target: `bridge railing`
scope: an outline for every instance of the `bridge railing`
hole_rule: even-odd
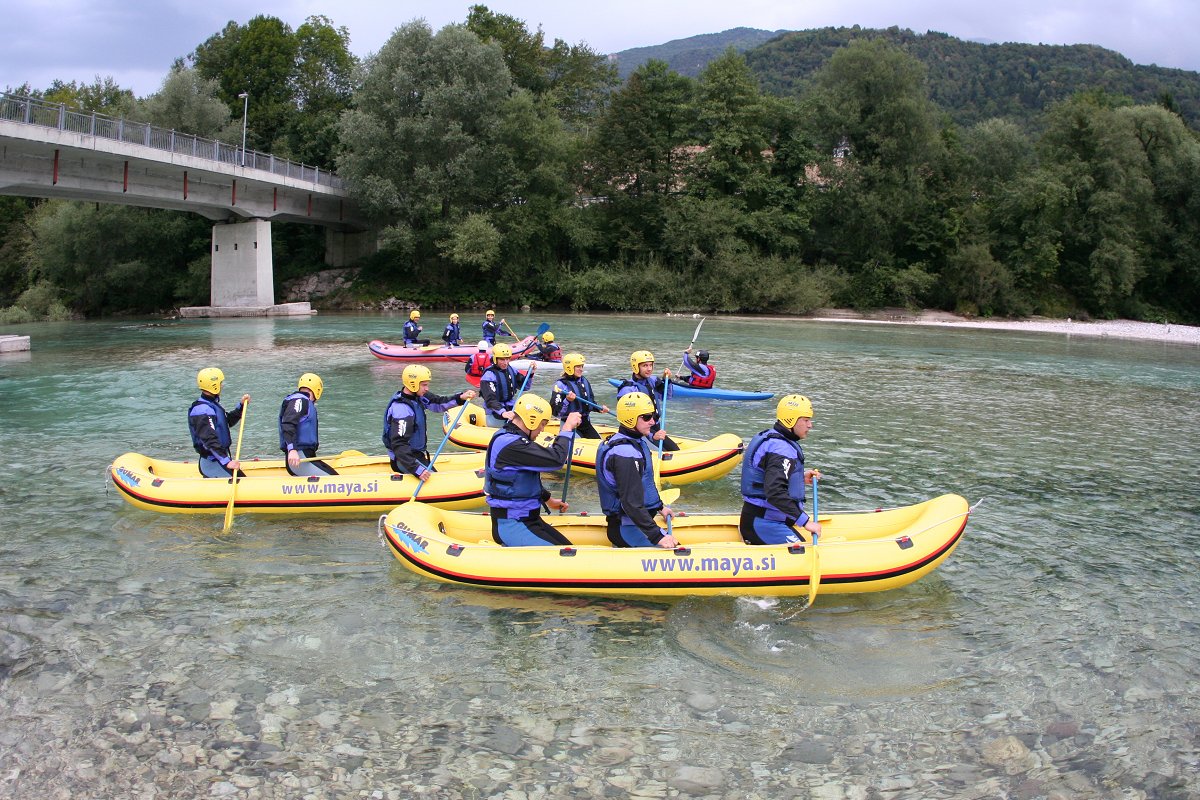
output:
[[[143,123],[97,113],[68,109],[65,104],[49,102],[35,98],[0,93],[0,119],[139,145],[170,152],[268,172],[278,175],[340,189],[345,187],[343,181],[332,172],[253,150],[243,151],[241,147]]]

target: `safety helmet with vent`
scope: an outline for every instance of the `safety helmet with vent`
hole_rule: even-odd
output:
[[[419,392],[420,384],[431,380],[431,372],[428,367],[418,364],[410,364],[404,368],[402,375],[402,382],[405,389],[411,393],[415,393]]]
[[[526,393],[518,400],[513,409],[514,415],[524,423],[528,430],[533,431],[552,417],[552,411],[549,402],[539,396]]]
[[[304,373],[298,380],[297,388],[301,389],[305,388],[309,389],[312,393],[314,401],[319,401],[323,392],[323,381],[319,376],[313,373]]]
[[[492,355],[493,359],[508,359],[512,358],[512,351],[509,345],[502,343],[496,343],[492,349]]]
[[[210,394],[219,395],[225,377],[222,371],[218,368],[210,368],[203,369],[198,373],[197,378],[198,387],[203,391]]]
[[[641,392],[631,392],[618,399],[616,406],[616,415],[621,425],[627,428],[634,429],[640,415],[656,413],[654,403],[650,396]]]
[[[585,365],[585,359],[583,355],[579,353],[568,353],[563,358],[562,362],[564,375],[574,375],[575,367],[581,367]]]
[[[643,363],[653,363],[655,360],[654,355],[649,350],[640,350],[632,353],[630,359],[631,371],[636,373],[639,369],[639,365]]]
[[[813,414],[813,408],[810,400],[806,396],[795,394],[784,396],[779,402],[777,408],[777,420],[788,428],[792,428],[800,418],[811,418]]]

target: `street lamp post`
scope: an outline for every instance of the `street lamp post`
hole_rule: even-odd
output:
[[[237,96],[244,100],[243,117],[242,146],[241,147],[241,166],[245,167],[246,143],[248,104],[249,92],[242,92]]]

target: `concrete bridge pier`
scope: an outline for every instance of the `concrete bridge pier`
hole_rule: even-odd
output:
[[[210,307],[188,307],[180,309],[182,317],[209,317],[307,315],[313,313],[308,302],[276,304],[274,299],[271,224],[268,220],[252,219],[247,221],[216,224],[212,230]]]

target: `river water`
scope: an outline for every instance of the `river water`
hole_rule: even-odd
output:
[[[33,352],[0,360],[0,509],[7,523],[0,544],[0,797],[489,798],[644,797],[797,798],[1200,798],[1200,348],[1039,334],[709,317],[700,334],[724,387],[806,393],[817,407],[807,461],[823,470],[822,510],[909,504],[946,491],[982,501],[951,560],[913,586],[886,593],[778,602],[695,597],[665,604],[499,593],[434,584],[405,571],[378,543],[374,520],[242,516],[222,535],[220,516],[161,515],[128,507],[105,482],[105,466],[124,451],[191,459],[185,419],[200,367],[221,366],[229,398],[251,393],[243,455],[274,455],[278,405],[303,370],[319,372],[326,386],[320,406],[323,449],[380,452],[381,415],[402,368],[372,359],[365,342],[398,337],[402,317],[321,315],[313,318],[198,321],[100,321],[26,326]],[[696,328],[692,317],[511,315],[522,334],[545,319],[566,348],[586,353],[600,398],[613,400],[604,378],[626,374],[631,350],[649,348],[671,367]],[[751,434],[771,424],[774,404],[677,400],[669,408],[669,428],[684,435]],[[723,480],[683,487],[682,509],[733,512],[737,470]],[[435,393],[465,389],[460,366],[433,365]],[[578,475],[570,487],[576,510],[596,507],[593,480]]]

